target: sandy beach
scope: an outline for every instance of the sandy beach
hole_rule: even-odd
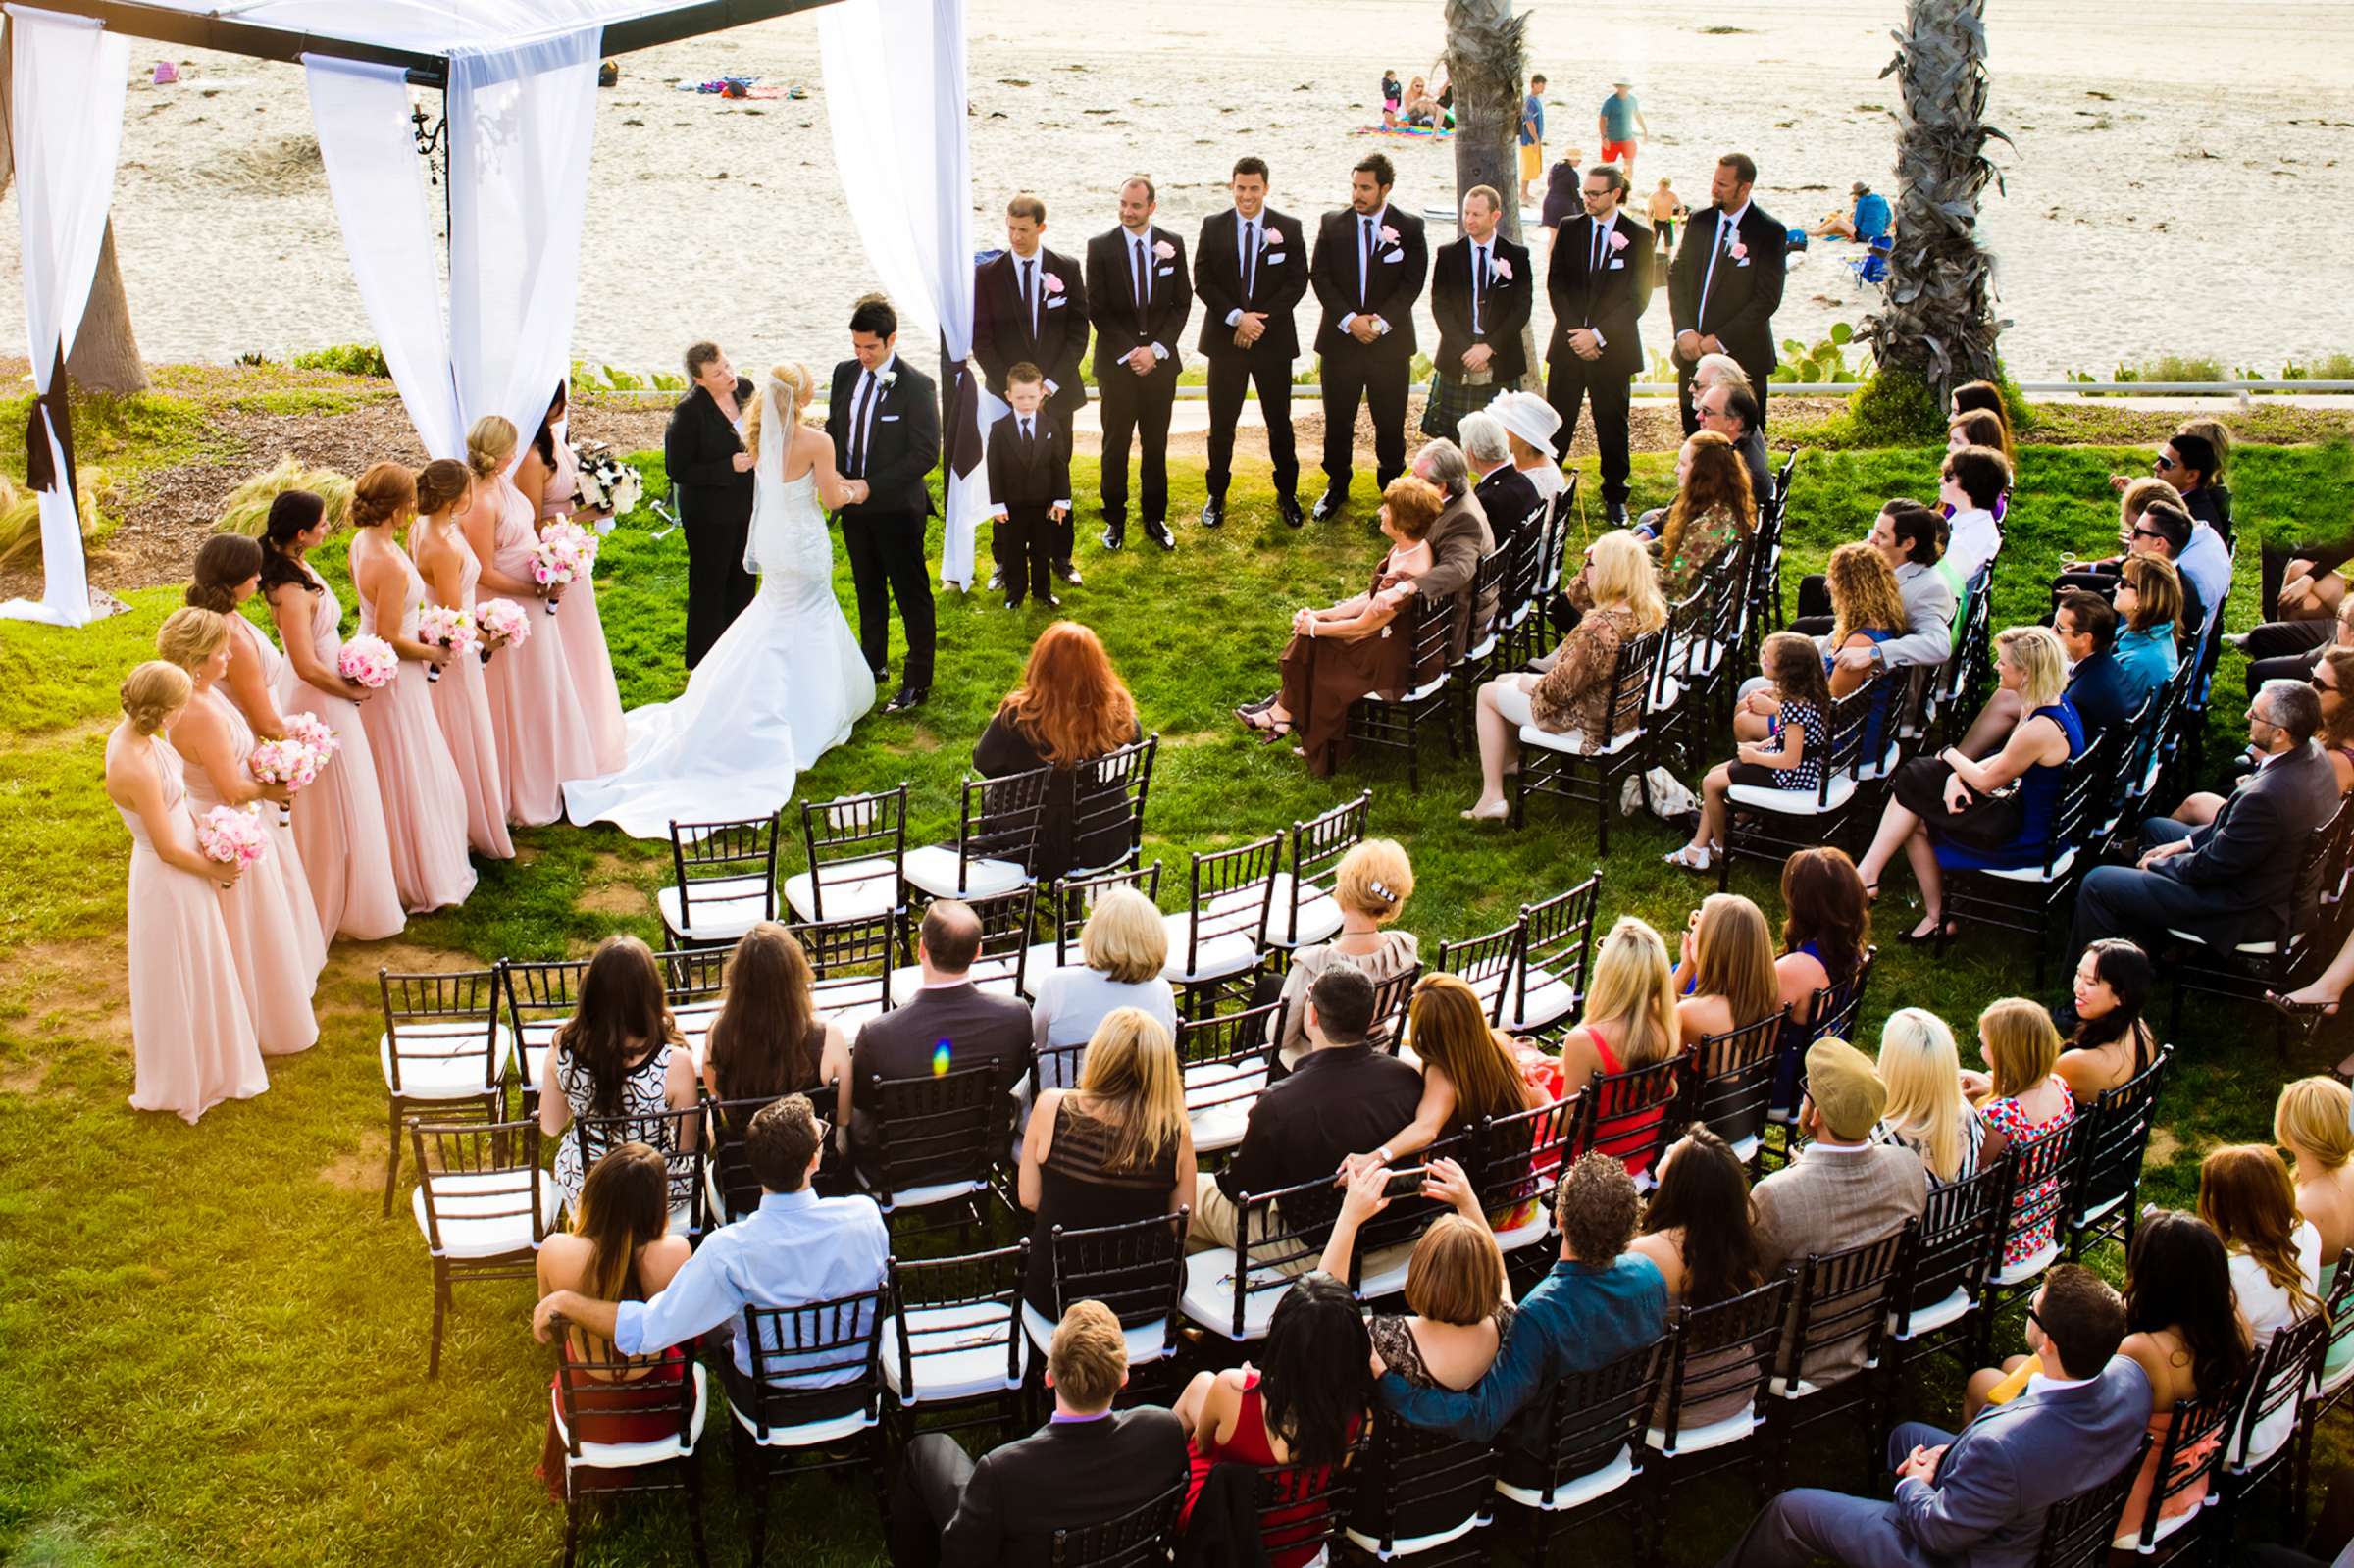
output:
[[[2173,351],[2276,373],[2282,362],[2354,346],[2354,253],[2294,239],[2301,218],[2354,205],[2354,8],[2329,0],[2253,0],[2223,17],[2189,1],[1999,0],[1991,8],[1992,122],[2019,139],[1984,224],[1999,258],[2006,353],[2015,375],[2042,380]],[[1085,6],[972,0],[970,48],[977,246],[998,245],[1003,198],[1028,185],[1049,204],[1049,245],[1071,254],[1113,221],[1117,180],[1141,169],[1160,182],[1160,222],[1189,236],[1218,207],[1232,158],[1256,151],[1273,165],[1276,206],[1307,216],[1341,204],[1351,162],[1377,146],[1398,164],[1400,204],[1453,203],[1453,150],[1445,144],[1356,133],[1377,120],[1380,72],[1426,73],[1442,42],[1438,0],[1094,0]],[[839,357],[847,301],[874,281],[842,209],[824,113],[815,20],[801,16],[625,58],[621,84],[601,94],[575,355],[633,369],[671,368],[687,341],[716,335],[742,365],[785,354],[822,362]],[[141,349],[153,360],[220,361],[373,338],[347,270],[297,69],[197,54],[171,87],[147,79],[159,47],[137,42],[113,217]],[[1639,189],[1665,176],[1699,205],[1716,153],[1742,147],[1762,165],[1756,200],[1791,226],[1811,225],[1858,177],[1891,188],[1891,0],[1782,0],[1719,14],[1598,0],[1532,7],[1531,64],[1551,76],[1549,142],[1596,152],[1594,113],[1613,75],[1633,76],[1655,136],[1636,166]],[[1810,342],[1869,307],[1842,264],[1853,248],[1819,243],[1792,274],[1778,332]],[[725,75],[807,87],[807,98],[733,103],[673,87]],[[0,202],[0,322],[22,323],[14,195]],[[1647,347],[1665,344],[1664,291],[1646,320]]]

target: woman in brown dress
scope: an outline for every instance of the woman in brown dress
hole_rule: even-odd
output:
[[[1393,547],[1374,571],[1367,591],[1326,609],[1296,611],[1290,641],[1281,658],[1281,686],[1276,698],[1236,710],[1245,725],[1268,740],[1298,733],[1295,753],[1305,756],[1313,775],[1326,776],[1348,756],[1347,714],[1353,702],[1371,694],[1395,695],[1407,683],[1411,654],[1409,640],[1391,625],[1434,561],[1425,537],[1445,506],[1438,488],[1412,476],[1401,476],[1386,487],[1378,521]]]

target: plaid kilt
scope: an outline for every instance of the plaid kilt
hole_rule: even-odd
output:
[[[1476,386],[1435,372],[1419,429],[1428,437],[1458,440],[1458,422],[1467,414],[1483,410],[1499,395],[1510,387],[1498,381]]]

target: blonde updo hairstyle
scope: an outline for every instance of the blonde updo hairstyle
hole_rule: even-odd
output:
[[[1340,905],[1385,926],[1398,918],[1415,884],[1410,860],[1403,846],[1392,838],[1366,839],[1351,849],[1340,862],[1335,875],[1334,896]]]
[[[516,426],[502,416],[488,415],[478,420],[469,430],[467,439],[467,463],[478,479],[488,479],[502,472],[514,456],[520,440]]]
[[[416,476],[404,464],[381,460],[369,468],[356,482],[351,503],[351,521],[356,529],[371,529],[394,522],[405,511],[414,512],[418,501]]]
[[[810,372],[800,362],[787,361],[774,364],[767,373],[768,381],[778,389],[781,414],[796,424],[811,395],[813,383]],[[746,452],[757,461],[765,396],[755,396],[746,407],[742,440]]]
[[[188,704],[194,686],[189,673],[179,665],[160,661],[142,662],[125,677],[119,688],[120,705],[135,733],[150,737],[161,731],[172,716]]]
[[[229,636],[228,618],[219,612],[190,606],[175,611],[161,626],[157,634],[157,650],[161,658],[183,671],[192,672],[219,650]]]

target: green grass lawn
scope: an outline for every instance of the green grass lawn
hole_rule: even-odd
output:
[[[523,832],[516,862],[489,866],[466,908],[416,922],[393,943],[339,944],[321,991],[322,1044],[275,1067],[267,1096],[215,1109],[198,1129],[127,1109],[131,1077],[121,941],[126,837],[98,783],[117,679],[147,650],[177,592],[145,590],[128,615],[75,634],[0,622],[0,1556],[26,1563],[545,1563],[559,1551],[563,1522],[534,1481],[551,1361],[527,1334],[528,1287],[483,1286],[459,1294],[438,1382],[424,1379],[430,1289],[422,1242],[405,1211],[378,1219],[384,1099],[375,1052],[377,968],[577,953],[614,930],[660,940],[651,903],[668,852],[606,829]],[[1084,587],[1067,591],[1065,611],[1100,632],[1162,741],[1145,853],[1167,863],[1166,901],[1182,898],[1186,856],[1285,827],[1370,785],[1374,830],[1409,847],[1419,880],[1404,920],[1428,945],[1489,929],[1594,869],[1590,826],[1539,802],[1527,831],[1475,830],[1455,815],[1476,792],[1475,770],[1432,745],[1419,796],[1391,758],[1317,783],[1289,752],[1246,739],[1228,709],[1269,689],[1289,609],[1354,592],[1378,549],[1368,509],[1296,533],[1279,526],[1264,486],[1238,479],[1222,533],[1188,526],[1202,496],[1199,463],[1173,476],[1182,549],[1102,555],[1082,513]],[[872,718],[801,781],[803,799],[908,780],[919,834],[949,836],[970,746],[1049,616],[978,594],[943,599],[934,699],[912,719]],[[2192,1007],[2144,1192],[2167,1205],[2192,1199],[2198,1152],[2218,1141],[2263,1138],[2283,1067],[2249,1013]],[[2114,537],[2107,474],[2146,460],[2120,448],[2035,447],[2024,454],[1995,625],[2035,617],[2055,562]],[[598,590],[626,703],[680,690],[685,544],[633,522],[608,540]],[[1792,578],[1866,529],[1882,498],[1932,495],[1938,453],[1925,449],[1814,453],[1800,467],[1792,501]],[[2340,529],[2354,458],[2344,444],[2244,449],[2232,474],[2250,583],[2257,536]],[[1885,940],[1863,1034],[1899,1002],[1935,1008],[1964,1035],[1985,1002],[2030,986],[2021,942],[1973,934],[1940,965]],[[1604,868],[1604,914],[1638,913],[1671,931],[1709,885],[1659,862],[1680,835],[1648,822],[1626,826]],[[879,1561],[881,1544],[859,1490],[813,1483],[779,1499],[784,1560],[811,1565]],[[591,1530],[584,1560],[631,1564],[684,1554],[676,1511],[643,1507]],[[742,1560],[725,1460],[706,1456],[716,1555]],[[1740,1522],[1739,1502],[1679,1534],[1679,1555],[1714,1556]],[[2233,749],[2240,663],[2228,656],[2212,757]],[[1666,498],[1667,459],[1637,463],[1637,504]],[[1911,924],[1910,887],[1892,879],[1881,934]],[[1769,875],[1745,865],[1734,882],[1779,917]],[[2232,599],[2233,625],[2252,620],[2252,587]]]

